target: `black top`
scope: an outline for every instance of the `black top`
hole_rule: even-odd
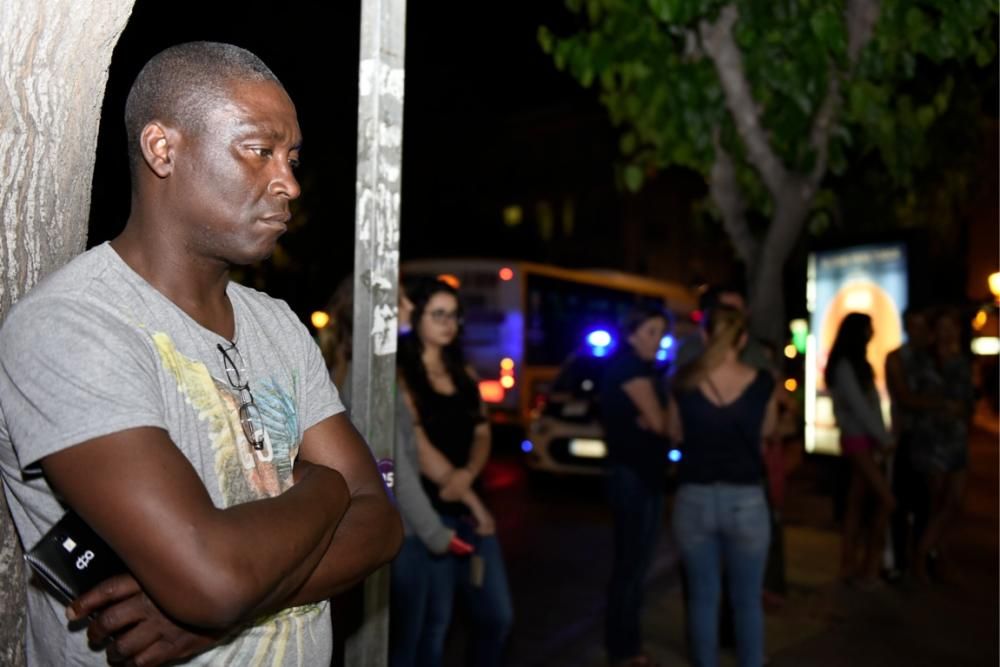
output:
[[[464,467],[468,462],[476,426],[483,420],[480,410],[478,393],[474,394],[460,386],[454,394],[446,395],[432,390],[421,394],[416,401],[421,425],[433,445],[456,467]],[[468,514],[468,509],[463,503],[440,500],[438,486],[430,480],[422,476],[421,481],[429,498],[436,509],[443,514],[454,516]],[[477,390],[472,385],[472,392]]]
[[[678,468],[678,482],[703,484],[717,482],[741,484],[757,484],[763,479],[764,469],[761,451],[761,432],[768,402],[774,389],[774,379],[770,373],[758,371],[756,376],[739,397],[725,406],[716,406],[697,388],[676,392],[675,398],[681,418],[684,435],[681,461]]]
[[[626,346],[610,360],[601,384],[600,404],[601,420],[604,427],[609,459],[612,464],[629,466],[639,473],[641,478],[653,485],[663,486],[669,441],[666,437],[640,427],[638,421],[640,413],[634,402],[622,389],[622,385],[636,378],[648,378],[652,381],[662,406],[665,402],[653,364],[639,359],[630,346]]]

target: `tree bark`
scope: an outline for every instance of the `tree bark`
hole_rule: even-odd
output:
[[[725,102],[747,154],[747,158],[756,170],[772,196],[778,196],[785,185],[787,171],[779,156],[775,153],[761,120],[759,106],[754,99],[750,83],[745,71],[742,52],[734,37],[732,30],[739,18],[739,12],[734,3],[723,7],[714,23],[703,21],[699,28],[704,50],[712,61],[724,94]]]
[[[732,158],[721,144],[717,129],[713,137],[715,159],[709,174],[709,186],[710,196],[721,216],[724,228],[739,257],[748,268],[756,266],[760,245],[754,237],[747,223],[745,212],[745,207]]]
[[[744,68],[742,53],[733,35],[733,29],[740,16],[735,4],[725,5],[714,22],[703,21],[699,27],[702,48],[714,64],[728,109],[747,154],[747,159],[760,176],[774,203],[775,211],[762,244],[754,242],[745,223],[739,186],[731,175],[731,159],[716,137],[716,160],[710,174],[711,196],[722,214],[725,228],[737,252],[747,267],[751,308],[751,329],[756,336],[778,345],[787,337],[783,329],[785,316],[783,271],[784,265],[801,232],[827,166],[829,139],[840,109],[841,95],[840,76],[849,76],[872,37],[880,14],[879,0],[849,0],[844,17],[848,34],[848,72],[842,73],[831,67],[826,94],[813,120],[809,138],[816,157],[809,174],[797,174],[787,168],[775,152],[765,129]]]
[[[811,206],[815,190],[801,178],[789,177],[783,190],[776,199],[776,209],[771,221],[755,266],[750,269],[750,298],[751,304],[750,327],[756,336],[779,347],[787,337],[785,329],[784,269],[785,263],[800,235]]]
[[[0,107],[0,322],[13,304],[42,277],[84,249],[94,161],[102,101],[113,49],[130,15],[134,0],[35,0],[31,2],[0,1]],[[11,521],[5,497],[0,500],[0,665],[24,665],[24,572],[20,544]]]

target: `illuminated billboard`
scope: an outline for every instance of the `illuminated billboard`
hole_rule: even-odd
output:
[[[872,319],[874,334],[868,349],[868,359],[872,366],[882,405],[882,410],[888,424],[889,406],[884,374],[886,355],[901,344],[903,339],[902,314],[908,303],[907,255],[904,243],[866,245],[810,254],[807,278],[807,305],[810,316],[810,330],[807,340],[805,379],[805,446],[807,451],[828,454],[840,454],[839,433],[834,419],[831,399],[823,378],[829,352],[840,324],[846,314],[857,311],[866,314]]]

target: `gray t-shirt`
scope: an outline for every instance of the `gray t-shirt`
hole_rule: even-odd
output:
[[[247,442],[238,417],[239,400],[228,381],[217,345],[230,343],[197,323],[127,266],[106,243],[83,254],[44,280],[12,309],[0,332],[0,470],[15,524],[25,548],[31,547],[65,512],[36,465],[41,458],[87,440],[134,427],[162,427],[196,470],[218,508],[278,495],[292,486],[292,467],[305,429],[344,409],[314,341],[285,303],[232,282],[226,289],[235,313],[237,345],[246,365],[249,384],[265,423],[265,449],[258,454]],[[333,645],[328,602],[288,609],[259,621],[227,643],[189,661],[194,665],[329,665]],[[62,601],[33,583],[28,586],[27,654],[31,665],[106,665],[104,654],[88,648],[85,631],[68,628]],[[261,539],[267,539],[267,526],[261,525]]]

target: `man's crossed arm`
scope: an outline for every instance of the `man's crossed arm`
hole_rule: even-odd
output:
[[[218,638],[260,616],[293,606],[326,599],[352,586],[395,555],[402,538],[401,522],[386,493],[367,446],[343,413],[316,424],[304,434],[295,468],[296,485],[279,496],[218,509],[192,467],[161,428],[137,428],[91,440],[46,457],[41,463],[52,486],[122,557],[134,577],[116,577],[80,597],[67,612],[76,618],[99,612],[88,632],[94,642],[115,636],[110,652],[148,665],[203,650]]]

